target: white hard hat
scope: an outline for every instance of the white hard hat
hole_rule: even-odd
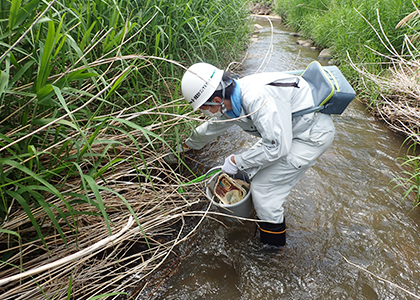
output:
[[[204,104],[217,89],[222,79],[223,75],[223,71],[210,64],[206,63],[197,63],[188,68],[182,79],[181,84],[182,93],[186,100],[192,107],[194,111]]]

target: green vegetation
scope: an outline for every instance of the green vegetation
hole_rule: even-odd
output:
[[[189,110],[180,99],[179,80],[185,66],[204,59],[223,68],[241,54],[247,45],[249,28],[244,20],[247,12],[243,0],[173,0],[169,1],[153,0],[56,0],[49,2],[37,0],[0,1],[0,64],[0,235],[0,278],[10,275],[10,268],[27,270],[33,257],[51,257],[58,248],[73,252],[89,245],[82,243],[79,239],[90,237],[92,241],[117,230],[116,217],[133,214],[144,236],[146,228],[140,224],[146,211],[128,198],[125,186],[129,184],[138,189],[138,199],[148,193],[161,196],[161,183],[180,183],[180,177],[164,166],[160,157],[180,137],[173,124],[186,126],[186,120],[179,117]],[[83,224],[92,225],[90,219],[100,228],[96,235],[81,235]],[[166,206],[158,196],[157,201],[161,214],[166,214]],[[37,245],[23,255],[21,250]],[[153,246],[145,239],[148,248]],[[111,204],[109,199],[119,199]],[[162,173],[162,168],[170,171]]]
[[[416,32],[407,27],[395,29],[396,25],[405,17],[416,9],[410,0],[385,1],[347,0],[328,0],[324,1],[316,0],[282,0],[277,2],[276,10],[291,27],[302,32],[313,40],[321,48],[329,47],[333,52],[337,61],[345,65],[349,62],[349,57],[356,63],[372,64],[383,62],[384,58],[374,52],[389,54],[387,49],[390,45],[386,42],[382,43],[384,33],[388,41],[400,52],[405,47],[405,34]],[[358,77],[356,72],[352,72],[353,78]],[[382,68],[378,63],[374,68]],[[377,36],[378,32],[381,38]]]
[[[410,169],[393,181],[396,185],[404,187],[403,199],[413,198],[414,207],[420,205],[420,174],[418,149],[417,145],[420,141],[420,123],[418,113],[418,101],[420,97],[419,80],[420,12],[415,3],[410,0],[383,0],[379,1],[353,0],[282,0],[277,2],[277,11],[291,27],[302,32],[313,40],[321,48],[330,48],[334,54],[334,58],[341,68],[351,79],[358,90],[359,98],[366,103],[372,114],[385,120],[391,129],[408,137],[409,150],[402,160],[402,165]]]
[[[414,208],[420,205],[420,156],[414,154],[419,151],[416,151],[417,143],[413,143],[409,148],[406,155],[401,159],[402,165],[408,167],[410,171],[403,171],[400,177],[395,178],[391,181],[395,184],[394,188],[402,186],[406,189],[403,194],[403,200],[412,197],[413,199],[413,208]]]

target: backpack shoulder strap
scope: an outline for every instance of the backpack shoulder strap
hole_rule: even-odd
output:
[[[268,83],[267,85],[280,87],[292,87],[299,88],[298,83],[298,82],[283,83],[279,82],[270,82],[272,83]]]

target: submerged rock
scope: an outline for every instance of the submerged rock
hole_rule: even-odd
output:
[[[306,47],[313,47],[314,45],[312,40],[297,40],[296,44]]]
[[[323,49],[318,56],[318,59],[321,60],[329,60],[333,57],[332,56],[330,49]]]

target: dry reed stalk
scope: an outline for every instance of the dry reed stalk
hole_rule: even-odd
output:
[[[197,199],[186,203],[184,195],[176,197],[175,186],[171,189],[165,186],[153,188],[158,191],[145,192],[130,185],[129,190],[125,195],[136,214],[141,227],[137,226],[125,232],[114,240],[112,244],[107,244],[101,249],[97,249],[90,254],[76,261],[69,261],[64,267],[54,267],[21,282],[12,282],[0,288],[2,299],[40,299],[44,298],[41,288],[47,296],[51,296],[57,293],[64,297],[67,290],[67,283],[71,273],[73,277],[72,295],[78,299],[84,299],[97,294],[128,290],[135,287],[146,277],[165,261],[174,251],[174,247],[191,235],[193,231],[185,232],[185,216],[205,216],[206,212],[199,212],[189,211],[202,195],[201,189],[190,192],[186,196]],[[45,268],[46,262],[54,261],[67,256],[79,249],[86,249],[108,237],[106,226],[101,218],[92,218],[88,216],[81,216],[79,222],[79,242],[69,236],[68,245],[69,249],[65,248],[59,237],[49,243],[57,245],[51,248],[50,255],[46,252],[38,257],[29,251],[29,256],[23,267],[28,268]],[[126,222],[128,213],[123,211],[120,201],[110,195],[103,195],[104,201],[110,210],[115,209],[116,213],[110,213],[110,217],[114,226],[115,230],[124,226]],[[1,265],[0,278],[11,277],[11,269],[4,270],[5,265]],[[14,257],[14,261],[10,260],[7,262],[19,265],[18,257]],[[127,189],[126,185],[117,187],[122,190]],[[42,246],[38,241],[37,248],[42,250]],[[149,247],[145,246],[146,240],[146,236]],[[116,283],[111,288],[110,282]],[[28,247],[33,247],[31,243]],[[9,282],[5,280],[0,282]]]
[[[106,244],[110,243],[116,239],[120,236],[132,226],[134,222],[132,216],[130,216],[126,226],[117,234],[104,239],[97,242],[91,246],[85,249],[71,255],[50,263],[42,266],[4,279],[0,279],[0,286],[7,284],[7,283],[16,281],[31,276],[31,277],[36,274],[52,269],[60,267],[84,256],[98,249],[102,249]]]
[[[396,25],[396,29],[401,27],[408,26],[407,23],[413,19],[417,16],[420,16],[420,11],[417,7],[413,1],[412,3],[416,10],[411,13],[405,17]]]
[[[350,261],[344,256],[340,253],[339,253],[342,258],[349,264],[367,273],[380,280],[397,288],[403,291],[413,297],[417,299],[420,299],[420,296],[419,296],[396,284],[377,275],[358,265]]]
[[[350,60],[351,65],[361,76],[363,81],[367,81],[375,85],[380,97],[379,99],[370,99],[372,105],[369,106],[373,114],[384,120],[390,129],[403,135],[411,138],[413,141],[420,142],[420,85],[418,84],[420,80],[420,75],[418,71],[420,67],[420,61],[414,56],[408,56],[394,55],[392,54],[388,56],[381,54],[389,60],[389,67],[385,73],[380,75],[370,73],[366,67],[356,65]],[[419,52],[417,49],[412,52]]]
[[[414,142],[420,142],[420,85],[419,87],[420,76],[419,72],[420,62],[418,59],[418,50],[407,36],[405,38],[406,46],[404,44],[406,55],[400,54],[393,46],[387,37],[382,27],[381,20],[377,11],[378,21],[380,32],[378,31],[362,16],[375,32],[384,47],[388,50],[389,54],[380,53],[371,49],[374,53],[388,60],[389,67],[386,73],[380,75],[369,72],[366,67],[355,65],[349,56],[350,64],[362,76],[362,82],[368,81],[377,86],[376,91],[379,93],[380,99],[371,99],[370,107],[373,113],[386,122],[389,128],[406,136],[411,138]],[[414,4],[416,10],[407,16],[398,23],[397,28],[406,25],[409,21],[418,16],[420,12]]]
[[[170,170],[163,160],[162,155],[151,149],[149,142],[144,137],[144,132],[135,129],[129,133],[139,142],[137,148],[127,136],[110,134],[103,132],[98,136],[98,140],[115,140],[114,152],[108,154],[111,160],[117,158],[122,160],[97,179],[97,183],[109,187],[112,191],[101,191],[101,196],[111,223],[112,233],[116,232],[125,225],[130,214],[128,204],[134,213],[136,225],[113,241],[74,261],[64,261],[65,265],[60,267],[53,265],[62,259],[74,257],[75,253],[88,249],[100,241],[109,239],[110,235],[103,217],[94,215],[77,215],[75,223],[58,220],[67,240],[67,246],[55,230],[45,238],[49,253],[40,240],[26,242],[22,245],[0,251],[0,256],[9,251],[19,252],[0,265],[0,283],[8,283],[0,287],[1,299],[42,299],[49,298],[60,299],[66,297],[70,276],[72,277],[72,298],[77,299],[85,299],[98,294],[124,291],[140,293],[147,277],[170,257],[177,257],[174,248],[193,234],[197,227],[192,230],[185,230],[186,218],[197,218],[201,219],[207,215],[207,211],[194,211],[194,207],[205,198],[201,184],[192,184],[183,194],[179,193],[180,183],[188,181],[185,177]],[[2,228],[25,228],[21,233],[23,237],[31,233],[31,223],[24,210],[12,212],[8,221],[3,224]],[[81,178],[70,178],[63,185],[62,193],[84,193],[80,190]],[[98,209],[86,203],[79,203],[72,206],[75,211],[101,214]],[[69,213],[62,200],[58,199],[53,195],[47,196],[46,201],[64,213]],[[35,208],[31,211],[37,220],[49,220],[43,208]],[[41,273],[34,274],[30,277],[12,281],[21,277],[20,272],[43,268]],[[91,146],[91,152],[101,154],[105,150],[107,145],[96,143]],[[160,126],[154,126],[148,129],[163,134],[168,131],[166,122]],[[43,223],[39,221],[44,232],[53,228],[49,221]],[[165,145],[155,137],[150,140],[164,151]],[[177,116],[171,122],[178,124],[185,122],[184,118]],[[138,169],[148,169],[148,175],[139,176]],[[7,244],[7,234],[0,236],[0,242]],[[93,192],[87,192],[86,197],[95,199]],[[125,204],[115,193],[124,196]],[[72,198],[68,196],[64,199],[69,202]],[[139,178],[141,183],[131,181]],[[77,225],[77,238],[74,233]],[[127,113],[126,118],[133,117]],[[89,169],[89,165],[81,166]]]

